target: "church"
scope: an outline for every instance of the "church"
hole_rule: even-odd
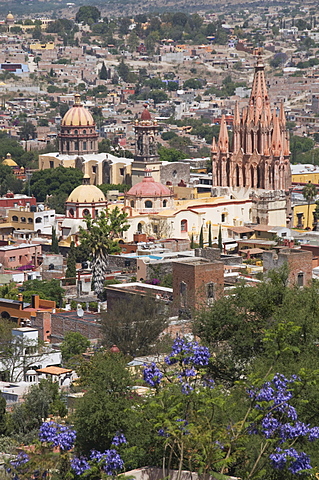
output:
[[[250,198],[253,204],[251,221],[258,224],[281,225],[289,224],[291,217],[290,192],[291,186],[290,154],[289,145],[289,133],[287,129],[283,104],[281,104],[278,114],[275,109],[272,113],[268,95],[263,62],[259,55],[256,62],[251,94],[248,105],[240,114],[237,102],[235,107],[233,124],[232,141],[230,142],[229,136],[224,115],[222,116],[218,141],[213,140],[211,149],[212,157],[212,175],[213,195],[234,198]]]

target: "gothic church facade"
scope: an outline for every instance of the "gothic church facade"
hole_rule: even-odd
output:
[[[212,174],[213,194],[218,195],[247,196],[253,200],[252,223],[271,224],[278,224],[278,219],[281,218],[281,223],[287,225],[290,220],[290,199],[291,177],[290,164],[289,133],[287,129],[283,104],[281,104],[278,116],[275,109],[272,113],[265,78],[264,65],[259,55],[256,63],[252,88],[248,106],[244,108],[241,115],[237,102],[234,113],[232,142],[230,146],[229,136],[224,115],[222,118],[218,141],[213,140],[211,151],[212,155]]]

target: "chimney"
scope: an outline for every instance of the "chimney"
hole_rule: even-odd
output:
[[[19,293],[18,296],[18,300],[19,302],[23,302],[23,297],[22,293]]]
[[[39,303],[40,298],[39,295],[35,294],[34,293],[31,297],[31,307],[37,309],[39,308],[39,305],[40,301]]]

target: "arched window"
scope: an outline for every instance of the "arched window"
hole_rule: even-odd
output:
[[[70,208],[69,211],[69,215],[70,217],[74,217],[74,212],[73,208]]]
[[[83,142],[83,150],[87,150],[87,142]]]
[[[78,134],[78,130],[76,130],[74,132],[76,136]]]
[[[28,223],[33,223],[33,218],[29,217],[28,219]]]
[[[145,208],[152,208],[153,204],[152,201],[148,200],[146,201],[145,202]]]
[[[26,222],[26,218],[25,217],[21,217],[21,222],[24,223]]]
[[[37,217],[35,221],[35,223],[42,223],[42,218],[41,217]]]
[[[86,134],[86,130],[83,130],[83,134]]]
[[[185,219],[183,220],[181,220],[181,232],[187,232],[187,220]]]
[[[165,208],[167,205],[167,200],[163,200],[163,207]]]
[[[134,200],[131,200],[130,205],[133,209],[135,205],[135,204]]]
[[[12,218],[13,223],[14,222],[18,222],[18,218],[15,214]]]
[[[137,231],[140,233],[142,233],[143,227],[142,223],[138,223],[137,227]]]
[[[88,209],[84,209],[83,212],[83,216],[87,216],[91,214],[90,213]]]

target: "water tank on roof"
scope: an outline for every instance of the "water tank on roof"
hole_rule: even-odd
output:
[[[36,212],[37,209],[35,205],[31,205],[30,210],[32,212]]]

